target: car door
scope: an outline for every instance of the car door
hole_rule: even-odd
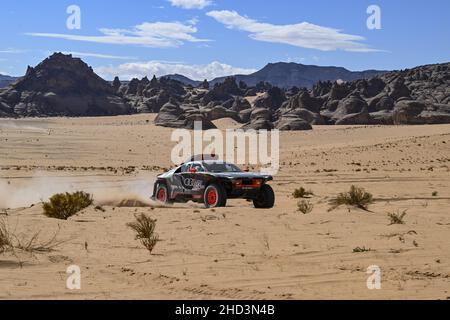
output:
[[[202,189],[204,186],[204,175],[202,174],[205,170],[200,163],[190,163],[186,169],[186,172],[181,173],[182,184],[186,194],[193,195],[202,194]]]
[[[175,172],[172,177],[171,182],[171,186],[172,194],[175,194],[175,196],[179,195],[183,195],[187,193],[186,192],[185,183],[184,184],[186,174],[189,172],[190,164],[186,164],[182,166],[181,165],[180,169]]]

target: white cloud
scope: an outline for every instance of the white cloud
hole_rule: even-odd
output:
[[[266,42],[288,44],[294,46],[325,51],[343,50],[357,52],[367,52],[380,51],[368,47],[367,45],[360,42],[366,39],[361,36],[346,34],[336,29],[320,26],[305,22],[295,24],[281,25],[277,25],[266,23],[262,23],[241,15],[235,11],[222,10],[224,11],[211,11],[206,14],[215,19],[230,29],[235,29],[249,32],[252,39]]]
[[[26,53],[27,51],[27,50],[11,48],[6,48],[8,49],[4,49],[0,50],[0,53],[11,54],[17,54]]]
[[[192,35],[198,31],[194,25],[190,25],[177,22],[146,22],[129,29],[115,29],[103,28],[99,30],[103,35],[98,36],[48,33],[27,33],[27,35],[38,37],[56,38],[69,40],[109,44],[132,45],[137,45],[149,47],[165,48],[170,47],[177,47],[181,45],[185,42],[205,42],[210,41],[205,39],[199,39]]]
[[[179,7],[185,9],[202,9],[212,4],[212,0],[167,0],[173,5],[171,6]]]
[[[73,56],[82,57],[90,57],[104,59],[108,59],[127,60],[135,60],[138,58],[134,57],[120,56],[104,54],[94,53],[74,52],[68,52],[66,51],[61,53],[68,54],[72,54]]]
[[[106,66],[95,68],[96,73],[107,79],[111,79],[118,75],[121,79],[128,80],[135,78],[141,78],[145,76],[150,77],[154,75],[158,77],[170,74],[180,74],[194,80],[202,80],[206,79],[211,80],[217,77],[239,74],[249,74],[257,71],[258,70],[235,67],[215,61],[205,65],[192,65],[176,62],[172,63],[164,61],[149,61],[147,62],[134,62],[122,64],[118,66]]]

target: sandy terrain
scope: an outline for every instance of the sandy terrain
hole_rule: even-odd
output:
[[[276,207],[270,210],[256,210],[246,201],[230,201],[228,208],[208,210],[196,205],[176,206],[172,208],[127,208],[116,206],[123,199],[147,198],[151,193],[154,177],[170,166],[171,129],[153,127],[153,115],[106,118],[0,120],[0,209],[0,215],[15,233],[27,239],[40,230],[39,239],[45,242],[58,230],[57,239],[64,242],[52,252],[29,254],[21,252],[0,254],[0,298],[73,299],[409,299],[449,299],[450,291],[450,125],[397,127],[315,127],[312,132],[281,133],[281,170],[272,183],[277,196]],[[83,189],[94,193],[96,201],[104,204],[105,213],[90,207],[65,222],[44,217],[40,202],[55,192]],[[134,238],[134,233],[125,224],[134,220],[135,213],[146,213],[157,219],[157,230],[161,239],[151,256]],[[352,184],[366,188],[376,199],[369,212],[341,207],[328,213],[329,202],[337,193],[347,191]],[[301,185],[313,191],[314,210],[308,215],[299,214],[292,192]],[[81,267],[82,289],[77,292],[66,289],[66,268],[74,264]],[[382,290],[368,290],[366,270],[373,264],[382,269]],[[390,226],[387,213],[407,210],[406,224]],[[233,125],[230,119],[218,121],[219,126]],[[368,252],[354,253],[356,247],[372,249]]]

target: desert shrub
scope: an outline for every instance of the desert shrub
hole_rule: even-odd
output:
[[[390,225],[399,224],[404,224],[404,218],[406,215],[407,214],[406,210],[401,213],[400,212],[394,213],[388,213],[388,216],[390,220]]]
[[[13,229],[12,231],[9,229],[6,221],[2,219],[0,222],[0,253],[3,253],[7,251],[16,252],[16,250],[27,252],[32,254],[37,253],[50,252],[60,245],[66,241],[57,241],[57,237],[59,232],[59,229],[52,237],[45,241],[40,241],[40,231],[32,233],[30,237],[22,234],[17,234]]]
[[[140,214],[142,215],[135,216],[136,220],[135,222],[129,223],[126,225],[136,232],[136,240],[140,240],[143,245],[151,254],[156,244],[159,240],[159,236],[154,232],[156,225],[156,220],[154,220],[144,214]]]
[[[368,210],[369,204],[373,203],[373,198],[372,194],[368,193],[363,189],[352,185],[350,191],[345,193],[340,193],[336,199],[332,200],[333,209],[341,205],[353,206],[364,210]]]
[[[105,212],[106,211],[102,206],[98,205],[94,208],[97,212],[98,211]]]
[[[74,193],[57,194],[53,196],[49,199],[49,202],[45,202],[43,205],[44,214],[49,217],[59,219],[65,220],[91,205],[93,204],[93,199],[91,195],[87,193],[79,191]]]
[[[369,248],[368,249],[365,247],[357,247],[353,249],[353,253],[360,253],[373,251]]]
[[[292,195],[296,199],[302,198],[306,198],[312,196],[313,194],[313,192],[311,191],[307,191],[305,188],[301,187],[297,189],[296,188]]]
[[[437,197],[438,196],[438,192],[436,191],[435,190],[432,194],[433,197]]]
[[[12,237],[10,233],[7,225],[5,221],[3,219],[1,220],[0,221],[0,253],[2,253],[6,251],[10,248],[12,247]]]
[[[298,201],[297,207],[298,205],[298,211],[302,212],[303,214],[307,214],[311,213],[314,207],[313,204],[308,201],[303,200],[299,202]]]

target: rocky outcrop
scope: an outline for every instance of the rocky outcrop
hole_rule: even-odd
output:
[[[162,107],[155,120],[156,125],[165,127],[174,128],[195,129],[195,122],[201,122],[203,130],[214,129],[217,127],[208,119],[206,114],[202,112],[197,106],[193,106],[189,105],[179,106],[176,101],[171,100]]]
[[[286,97],[284,91],[277,87],[273,87],[268,90],[264,95],[256,99],[254,105],[255,108],[265,108],[271,110],[275,110],[279,109],[286,100]]]
[[[247,101],[249,100],[240,97],[236,97],[233,102],[231,107],[231,111],[232,110],[238,113],[245,110],[250,109],[251,109],[251,104]]]
[[[275,128],[280,130],[283,131],[293,131],[308,130],[312,130],[312,126],[306,121],[298,114],[294,112],[290,113],[287,113],[282,115],[280,119],[275,123]]]
[[[321,114],[327,123],[342,124],[424,124],[449,123],[450,85],[450,63],[424,66],[408,70],[390,72],[376,78],[345,83],[333,83],[330,90],[330,83],[318,83],[312,91],[313,97],[321,98],[324,102],[320,109]],[[290,104],[298,104],[292,97]]]
[[[55,53],[34,68],[29,67],[25,76],[4,90],[0,95],[2,103],[2,110],[10,110],[12,116],[34,116],[38,117],[47,116],[100,116],[130,114],[134,110],[116,94],[113,87],[108,82],[97,76],[89,66],[77,58],[59,53]]]
[[[319,113],[323,103],[322,99],[318,98],[311,97],[310,93],[308,91],[304,90],[303,90],[292,97],[283,108],[287,109],[288,110],[305,109],[315,113]]]
[[[171,98],[176,100],[179,102],[183,101],[186,91],[182,83],[176,80],[169,78],[161,77],[163,78],[157,79],[155,75],[150,81],[146,76],[141,80],[134,78],[127,84],[121,85],[117,92],[139,113],[155,113],[159,112],[162,106],[168,102]]]
[[[224,118],[229,118],[233,119],[237,121],[240,121],[240,119],[237,112],[232,110],[230,110],[224,107],[219,105],[220,106],[216,106],[211,109],[205,109],[203,112],[207,114],[207,118],[211,121],[212,121]]]
[[[433,104],[427,103],[408,100],[402,100],[396,104],[393,113],[393,123],[399,125],[429,124],[439,124],[450,123],[450,105],[437,104]]]
[[[203,98],[202,103],[206,105],[211,102],[215,101],[219,101],[223,102],[231,99],[235,96],[239,96],[243,94],[236,83],[235,78],[231,77],[227,77],[223,83],[216,83],[213,88],[213,89],[208,92]]]
[[[258,118],[247,124],[242,127],[243,130],[272,130],[274,127],[272,122],[268,120],[262,118]]]
[[[245,124],[242,128],[245,130],[253,129],[254,130],[271,130],[274,128],[273,121],[272,112],[269,108],[258,107],[251,110],[249,122]]]

